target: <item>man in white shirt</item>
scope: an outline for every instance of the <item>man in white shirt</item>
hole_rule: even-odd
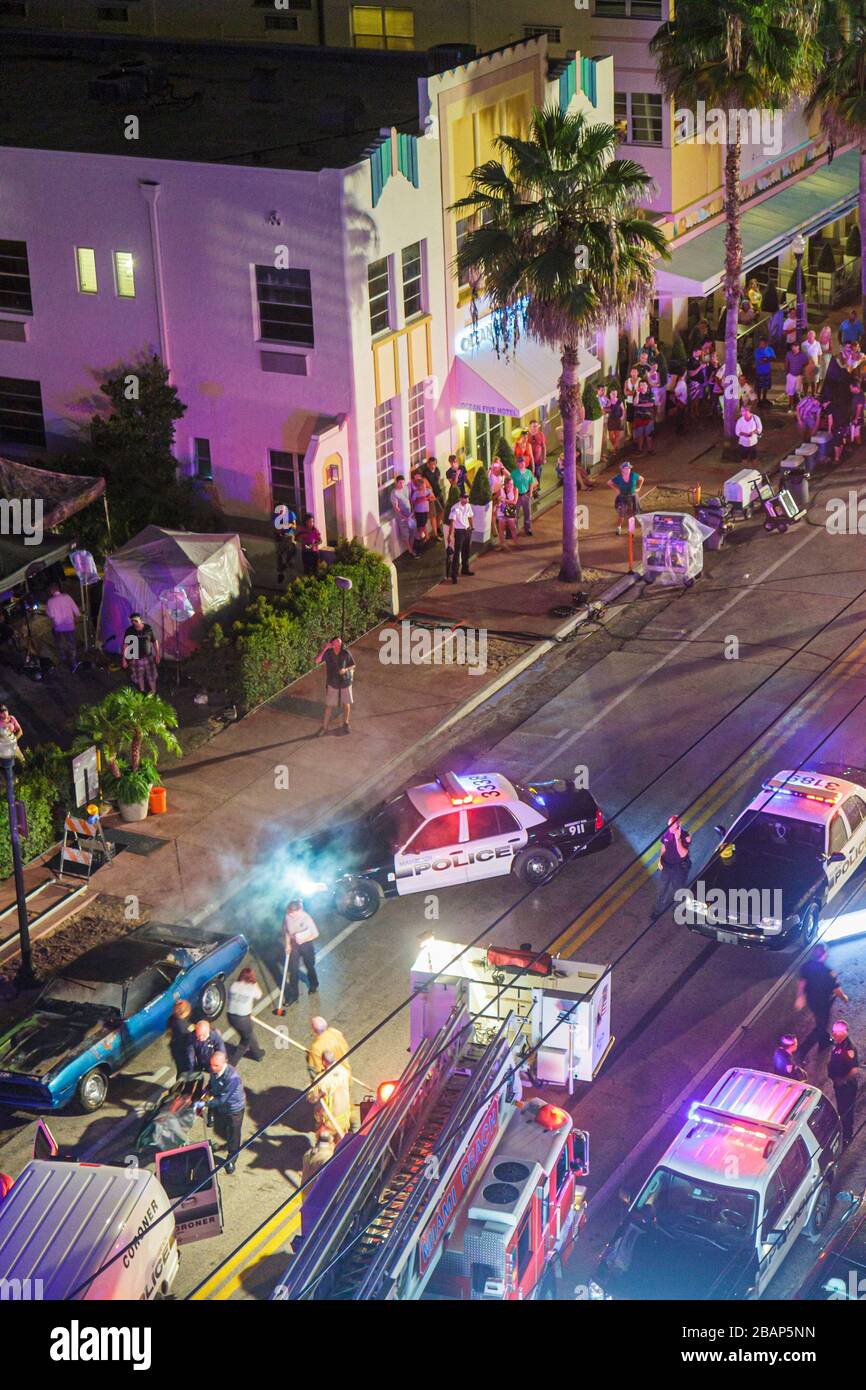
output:
[[[318,993],[319,985],[315,961],[315,940],[319,937],[318,929],[312,917],[304,909],[300,899],[289,901],[282,925],[285,952],[288,959],[288,995],[285,1002],[291,1004],[297,1001],[299,993],[298,986],[301,961],[305,966],[309,994]]]
[[[742,462],[754,460],[756,456],[757,443],[762,433],[762,423],[758,416],[751,411],[747,404],[741,408],[740,417],[736,423],[735,430],[740,449],[740,457]]]
[[[818,380],[822,356],[822,347],[816,336],[815,331],[810,329],[801,344],[801,351],[809,358],[809,363],[804,371],[804,383],[806,391],[810,395],[815,393]]]
[[[51,585],[50,596],[46,604],[46,611],[51,621],[58,658],[67,661],[74,672],[76,665],[76,622],[80,615],[80,610],[74,599],[69,595],[62,593],[58,585]]]
[[[469,560],[474,519],[473,509],[467,498],[460,498],[451,508],[448,525],[447,548],[451,553],[448,557],[448,571],[453,584],[458,583],[458,570],[469,577],[474,573],[469,566]]]

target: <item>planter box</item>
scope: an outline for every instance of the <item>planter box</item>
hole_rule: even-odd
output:
[[[579,444],[581,459],[584,467],[589,471],[596,467],[601,462],[604,428],[604,418],[592,421],[584,420],[579,428]]]
[[[492,503],[487,504],[472,504],[473,514],[473,525],[472,540],[478,543],[486,543],[491,539],[492,516]]]
[[[118,801],[117,803],[121,818],[125,822],[130,822],[141,821],[147,818],[149,810],[149,797],[140,802],[129,804]]]

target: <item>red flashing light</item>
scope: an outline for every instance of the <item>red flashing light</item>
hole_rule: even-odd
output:
[[[599,807],[596,811],[594,826],[595,831],[598,831],[602,829],[604,825],[604,820],[603,813]]]
[[[536,1122],[544,1128],[553,1131],[561,1129],[568,1121],[568,1114],[560,1108],[551,1104],[547,1104],[540,1108],[536,1116]]]
[[[473,802],[474,798],[471,794],[460,796],[450,796],[450,801],[453,806],[458,806],[470,804]]]
[[[376,1094],[377,1104],[382,1105],[387,1104],[397,1090],[397,1083],[393,1081],[387,1081],[380,1084],[377,1090]]]

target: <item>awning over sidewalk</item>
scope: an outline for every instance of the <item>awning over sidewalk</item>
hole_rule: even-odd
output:
[[[557,381],[561,374],[560,353],[526,336],[521,339],[512,355],[497,355],[493,347],[482,345],[476,351],[455,357],[452,369],[452,399],[455,408],[515,417],[523,416],[557,394]],[[580,350],[579,373],[581,380],[600,369],[600,361],[588,352]]]
[[[851,150],[792,184],[781,189],[742,214],[743,271],[747,273],[775,255],[782,253],[797,233],[808,236],[850,211],[858,202],[858,151]],[[658,263],[656,271],[656,292],[685,296],[705,296],[713,292],[723,281],[725,225],[723,221],[694,236],[672,254],[670,261]]]

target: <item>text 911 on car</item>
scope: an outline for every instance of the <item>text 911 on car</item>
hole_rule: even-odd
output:
[[[682,909],[685,923],[692,930],[723,943],[774,949],[793,944],[808,944],[816,937],[822,910],[866,861],[866,769],[824,763],[802,769],[781,771],[763,783],[761,792],[729,829],[717,826],[723,840],[692,884]]]
[[[349,920],[366,920],[376,912],[383,897],[391,898],[513,873],[529,888],[546,884],[568,860],[610,844],[612,834],[594,797],[571,778],[525,784],[512,782],[499,773],[446,773],[432,782],[415,786],[374,810],[371,815],[332,827],[296,845],[286,884],[302,897],[329,892],[338,911]]]

